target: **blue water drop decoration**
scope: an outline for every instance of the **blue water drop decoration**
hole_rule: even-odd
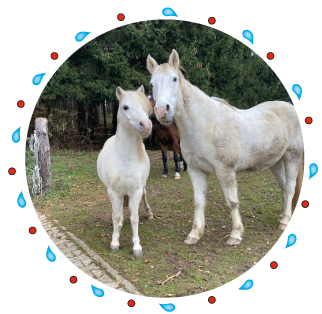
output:
[[[316,175],[318,171],[318,166],[314,163],[312,163],[309,167],[310,174],[309,179]]]
[[[40,73],[42,74],[35,75],[32,81],[34,85],[39,85],[41,82],[43,78],[46,73]]]
[[[160,305],[165,311],[170,312],[174,311],[175,307],[175,305],[171,303],[167,303],[169,304],[160,304]]]
[[[104,292],[103,290],[96,287],[92,285],[91,284],[92,290],[95,296],[99,297],[103,297],[104,296]]]
[[[19,127],[12,135],[12,140],[14,143],[18,143],[20,140],[20,131],[21,127]]]
[[[177,15],[175,11],[171,8],[167,7],[168,8],[165,8],[162,10],[162,14],[165,16],[176,16],[177,18]]]
[[[246,281],[245,282],[239,289],[240,290],[248,290],[252,288],[253,286],[253,280],[250,280],[250,279]]]
[[[293,92],[297,95],[298,99],[300,100],[302,93],[302,89],[300,85],[296,84],[294,84],[292,88]]]
[[[46,254],[47,259],[51,262],[54,262],[56,260],[56,256],[51,250],[49,246],[48,246]]]
[[[297,239],[296,235],[294,234],[290,234],[288,237],[288,239],[287,244],[285,248],[287,248],[294,245],[296,243]]]
[[[26,202],[23,196],[23,193],[21,192],[18,197],[17,202],[20,207],[23,208],[26,206]]]
[[[79,42],[83,41],[85,37],[89,34],[91,33],[89,32],[80,32],[75,36],[75,40],[78,42]]]
[[[253,39],[254,41],[253,34],[252,32],[248,30],[244,30],[243,33],[242,32],[244,38],[248,40],[253,44]]]

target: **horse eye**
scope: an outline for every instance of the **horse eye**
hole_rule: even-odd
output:
[[[126,105],[124,105],[123,108],[124,110],[128,110],[130,108]]]
[[[148,84],[152,87],[153,87],[152,83]]]
[[[173,80],[175,83],[177,80],[176,76]]]

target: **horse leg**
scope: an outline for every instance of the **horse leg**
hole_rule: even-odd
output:
[[[130,219],[131,222],[133,235],[132,240],[134,245],[133,248],[133,253],[135,257],[142,257],[143,253],[142,252],[142,248],[140,244],[140,241],[138,233],[139,219],[138,211],[139,209],[139,205],[142,198],[143,192],[142,190],[138,190],[140,191],[136,192],[130,197],[129,202],[129,209],[131,214]]]
[[[166,178],[168,174],[167,156],[167,146],[162,144],[159,140],[158,142],[160,147],[162,151],[162,157],[164,169],[163,171],[162,178]]]
[[[224,194],[227,206],[230,208],[232,220],[232,231],[229,238],[226,243],[229,245],[237,245],[241,243],[244,229],[239,212],[239,207],[238,194],[237,187],[236,174],[233,170],[228,168],[218,167],[216,170],[216,176],[219,181]]]
[[[182,156],[184,167],[184,171],[187,171],[187,164]]]
[[[180,162],[180,169],[186,171],[187,171],[187,164],[184,159],[182,154],[181,149],[179,145]],[[180,143],[178,144],[180,145]]]
[[[179,164],[179,145],[178,141],[174,141],[172,146],[173,148],[173,157],[175,164],[175,178],[173,179],[180,179],[180,176],[179,171],[180,173]]]
[[[285,194],[284,209],[282,214],[282,218],[278,227],[282,230],[284,230],[291,218],[292,206],[292,201],[295,191],[296,184],[296,180],[298,173],[299,166],[301,158],[301,154],[299,154],[293,151],[286,151],[283,157],[285,168],[285,176],[286,180],[285,185]]]
[[[147,214],[147,219],[151,220],[152,218],[153,220],[153,214],[151,210],[150,205],[148,203],[146,195],[146,190],[144,187],[143,192],[143,198]]]
[[[283,197],[283,210],[285,207],[285,202],[286,198],[285,189],[285,184],[286,180],[285,175],[285,167],[283,159],[280,159],[278,162],[271,167],[270,168],[272,172],[275,176],[281,189]],[[280,222],[282,218],[283,215],[281,214],[278,219],[278,222]]]
[[[189,245],[196,244],[200,238],[203,234],[205,224],[204,209],[206,201],[205,194],[206,196],[208,174],[205,173],[198,170],[192,169],[194,168],[189,167],[188,172],[193,186],[194,192],[194,203],[195,207],[194,212],[194,220],[191,232],[189,234],[184,242]]]
[[[113,191],[109,189],[108,192],[109,197],[112,205],[113,213],[112,211],[113,230],[112,241],[110,245],[110,251],[113,252],[117,252],[119,249],[119,237],[123,222],[123,208],[124,196],[120,197]]]
[[[180,153],[179,162],[179,168],[180,170],[184,170],[184,165],[182,156]]]

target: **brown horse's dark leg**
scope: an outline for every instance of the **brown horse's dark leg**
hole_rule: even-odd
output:
[[[172,145],[173,151],[173,156],[175,164],[175,170],[176,174],[175,175],[175,179],[180,179],[180,175],[179,174],[180,170],[179,165],[179,150],[180,152],[179,142],[175,140],[174,141]]]
[[[167,146],[162,144],[159,140],[158,142],[160,147],[162,151],[162,157],[164,169],[163,172],[162,177],[167,177],[168,173],[167,156]]]
[[[183,168],[184,166],[183,170],[186,171],[187,169],[187,164],[184,159],[181,151],[181,149],[179,146],[180,159],[180,163],[183,163]]]

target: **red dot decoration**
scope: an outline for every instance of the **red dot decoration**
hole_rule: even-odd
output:
[[[271,60],[274,58],[274,53],[270,52],[268,54],[267,52],[267,57],[270,61]]]
[[[54,60],[58,59],[58,53],[54,52],[52,53],[51,54],[51,58]]]
[[[37,230],[35,227],[30,227],[29,230],[30,235],[31,234],[35,234]]]
[[[305,119],[305,123],[307,124],[311,124],[313,121],[314,120],[310,117],[306,117]]]
[[[273,261],[270,263],[270,267],[273,269],[276,269],[278,266],[277,262]]]
[[[17,105],[19,108],[23,108],[25,106],[25,102],[21,100],[20,99],[17,103]]]
[[[10,175],[14,175],[16,173],[16,169],[12,167],[10,168],[9,168],[8,172]]]
[[[216,19],[214,17],[210,17],[208,20],[209,24],[213,25],[214,23],[215,25]]]
[[[216,298],[214,296],[210,296],[208,299],[208,302],[212,304],[214,304],[216,302]]]
[[[70,282],[74,284],[77,282],[77,277],[75,276],[71,276],[70,278]]]
[[[307,208],[309,206],[309,202],[307,200],[303,200],[305,201],[302,201],[302,207]]]
[[[128,304],[129,307],[134,307],[135,303],[135,301],[131,299],[130,299],[127,304]]]
[[[121,13],[117,15],[117,19],[120,21],[123,21],[125,19],[125,15]]]

